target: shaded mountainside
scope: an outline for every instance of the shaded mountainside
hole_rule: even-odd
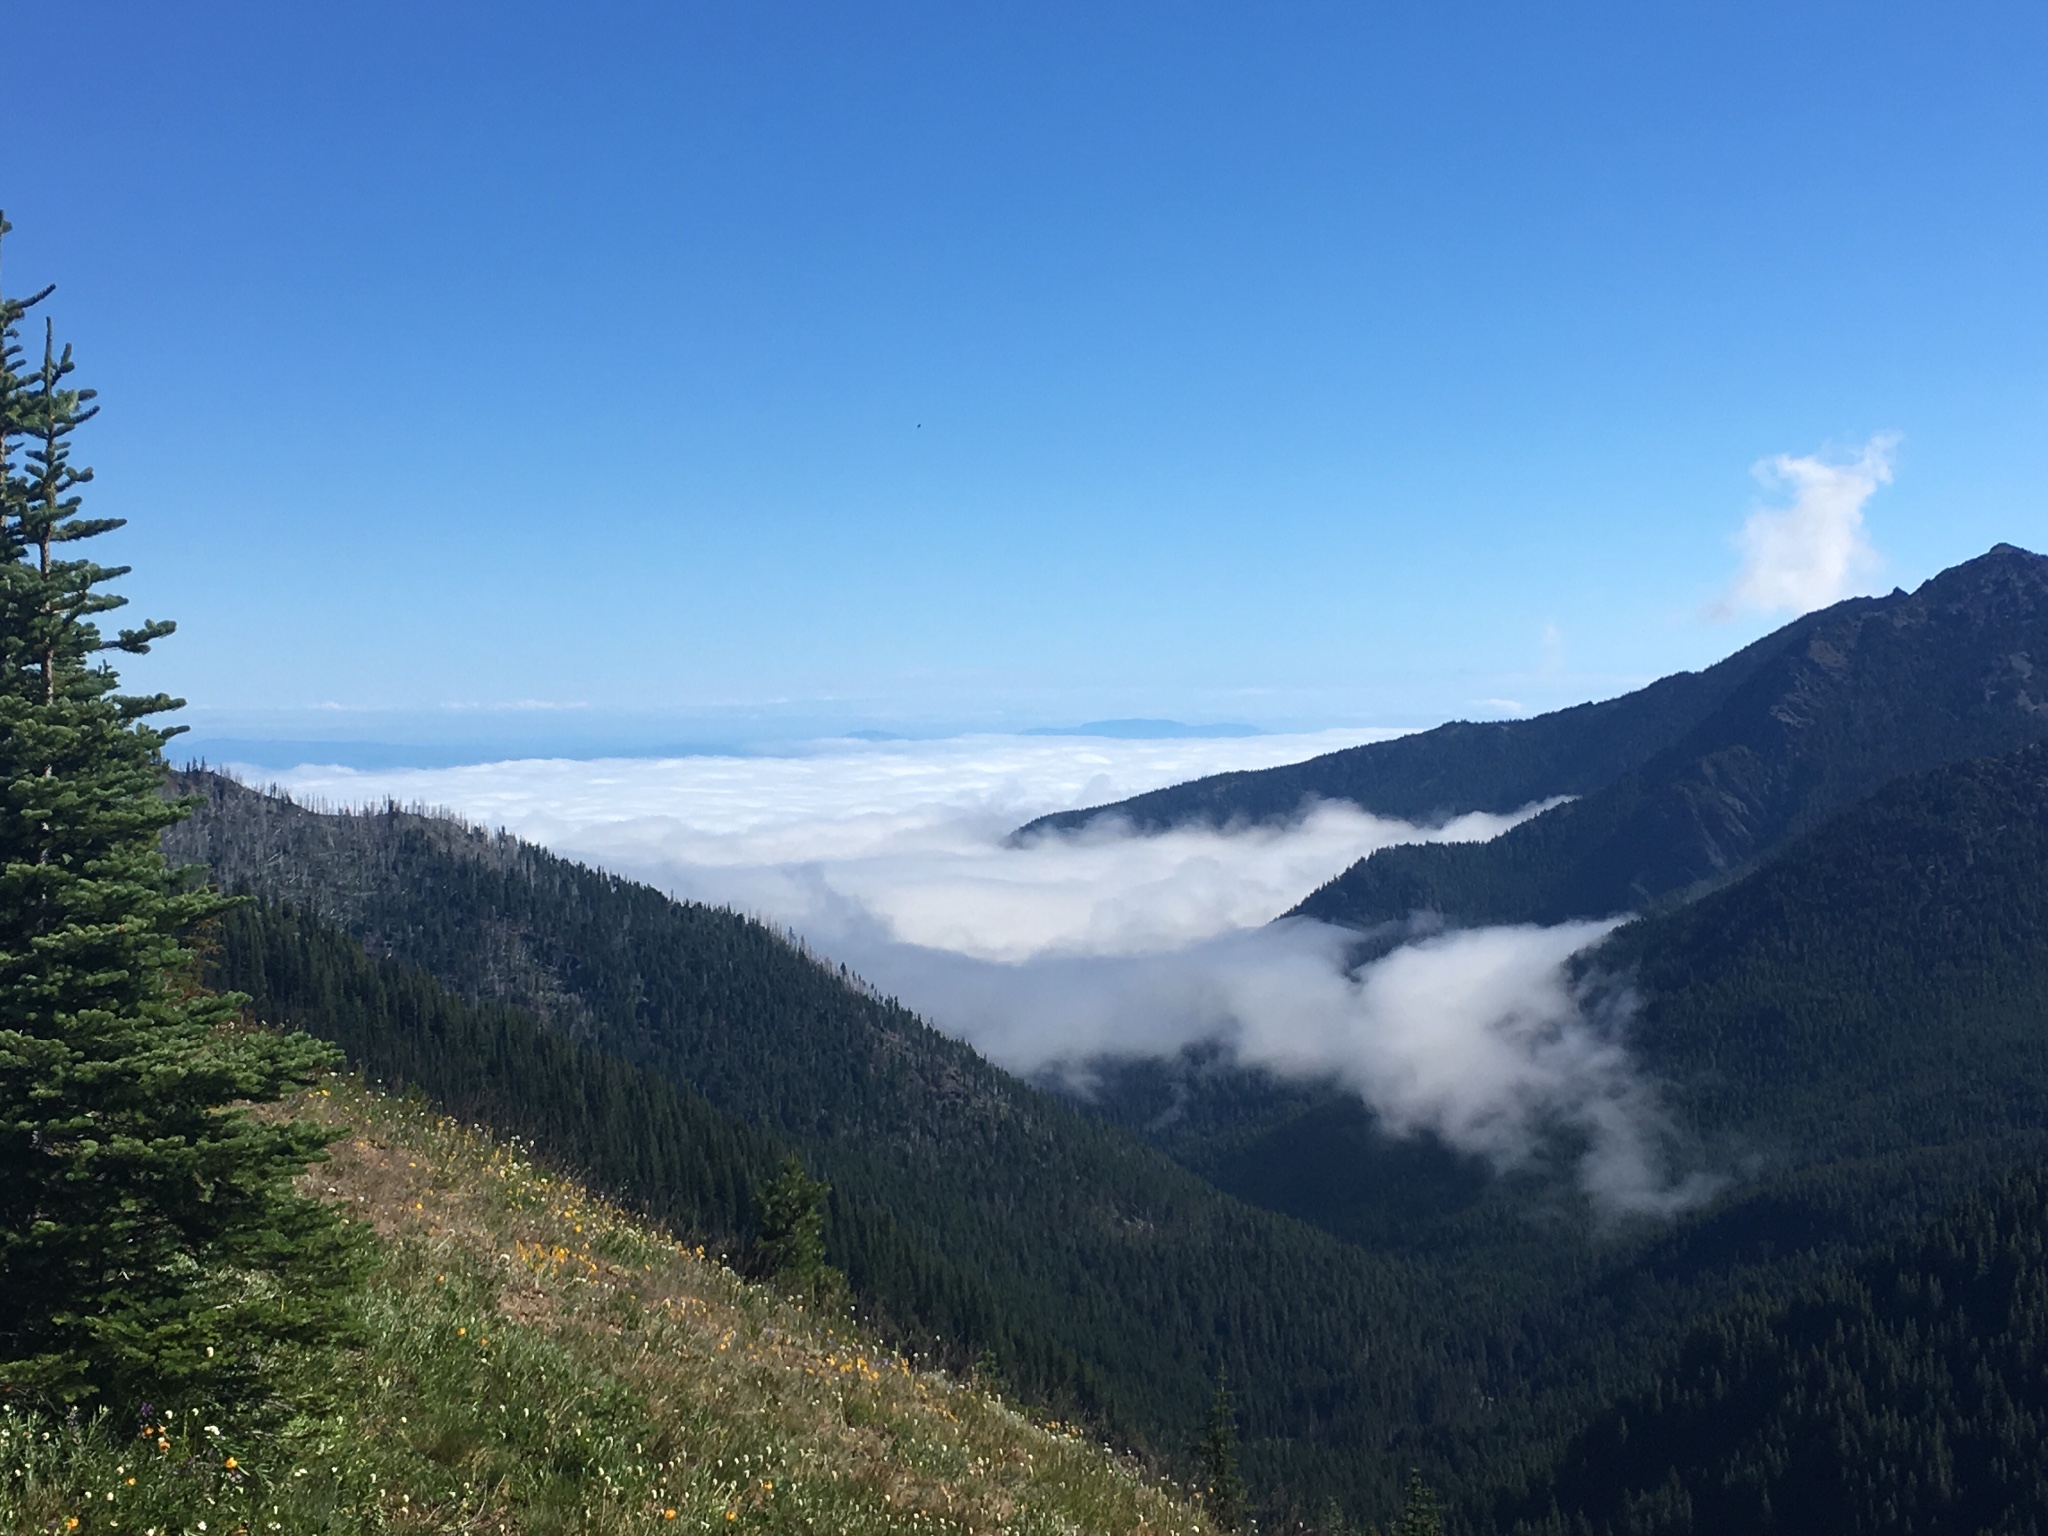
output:
[[[1741,1137],[1779,1162],[1871,1156],[1909,1144],[1932,1145],[2048,1126],[2048,743],[2009,755],[1960,763],[1901,780],[1799,839],[1753,875],[1685,907],[1619,929],[1586,963],[1641,999],[1630,1044],[1668,1086],[1669,1105],[1702,1138]]]
[[[2048,743],[1949,766],[1897,781],[1784,848],[1768,865],[1686,907],[1631,923],[1582,960],[1580,978],[1595,1009],[1626,991],[1636,999],[1628,1043],[1655,1078],[1683,1165],[1716,1168],[1730,1182],[1714,1200],[1662,1228],[1614,1243],[1591,1275],[1527,1301],[1516,1329],[1515,1385],[1533,1408],[1573,1395],[1566,1377],[1593,1365],[1622,1404],[1597,1412],[1552,1474],[1536,1473],[1490,1517],[1467,1504],[1474,1527],[1580,1532],[2024,1530],[2041,1515],[2042,1362],[2048,1361],[2048,1275],[2038,1258],[2048,1217],[1998,1217],[2016,1252],[1947,1266],[1899,1257],[1901,1233],[2048,1156]],[[1464,1275],[1569,1264],[1578,1248],[1530,1221],[1546,1197],[1539,1168],[1503,1179],[1428,1143],[1390,1141],[1341,1093],[1217,1076],[1208,1098],[1152,1134],[1226,1187],[1360,1241],[1438,1255]],[[1607,1350],[1635,1351],[1660,1374],[1632,1385]],[[1762,1495],[1781,1513],[1776,1525],[1755,1517]]]
[[[424,971],[388,958],[374,960],[347,933],[291,907],[262,901],[232,908],[215,930],[205,969],[208,985],[245,994],[257,1019],[306,1031],[342,1047],[351,1066],[376,1084],[426,1095],[446,1111],[544,1149],[553,1161],[679,1231],[747,1259],[755,1230],[754,1191],[768,1183],[788,1149],[779,1139],[728,1116],[692,1090],[612,1053],[543,1026],[525,1009],[464,1001]],[[1016,1379],[1047,1399],[1094,1401],[1100,1384],[1072,1350],[1014,1320],[977,1277],[909,1239],[886,1212],[850,1193],[834,1190],[827,1206],[828,1241],[873,1318],[907,1339],[951,1342],[955,1363],[965,1363],[964,1349],[985,1348],[1009,1362]]]
[[[1459,924],[1548,922],[1641,909],[1730,875],[1895,778],[1950,762],[2006,752],[2048,735],[2048,683],[2033,677],[2037,664],[2048,665],[2048,559],[2002,544],[1982,557],[1942,573],[1910,594],[1847,601],[1792,624],[1715,708],[1674,742],[1605,787],[1534,818],[1487,844],[1393,846],[1363,860],[1300,903],[1295,913],[1359,928],[1429,910]]]
[[[1919,1210],[1958,1197],[1976,1179],[2031,1154],[2048,1123],[2048,743],[2005,756],[1969,761],[1902,779],[1793,842],[1759,869],[1689,905],[1627,924],[1578,963],[1595,1012],[1629,999],[1628,1046],[1658,1090],[1680,1157],[1735,1177],[1726,1199],[1682,1229],[1765,1232],[1780,1245],[1804,1232],[1846,1234],[1896,1200]],[[1134,1063],[1109,1074],[1105,1110],[1226,1190],[1352,1241],[1406,1251],[1470,1251],[1475,1228],[1499,1243],[1518,1226],[1513,1185],[1436,1143],[1387,1138],[1364,1105],[1334,1086],[1280,1082],[1212,1058],[1174,1064]],[[1872,1182],[1866,1198],[1834,1190],[1836,1169]]]
[[[2048,1527],[2048,1175],[2030,1170],[1899,1244],[1829,1270],[1783,1300],[1747,1300],[1698,1325],[1657,1382],[1610,1410],[1576,1439],[1538,1495],[1503,1509],[1501,1523],[1529,1536],[1692,1536],[1738,1531],[1763,1536],[1858,1536],[1882,1532],[1932,1536],[2031,1535]]]
[[[1620,698],[1589,703],[1522,720],[1449,723],[1425,732],[1330,753],[1294,765],[1208,776],[1103,806],[1050,814],[1020,827],[1012,840],[1079,829],[1099,818],[1118,818],[1144,834],[1190,824],[1276,823],[1294,819],[1315,801],[1349,801],[1374,814],[1431,825],[1468,812],[1509,813],[1547,799],[1588,794],[1603,787],[1680,740],[1782,649],[1796,643],[1796,625],[1767,637],[1702,672],[1675,674]]]

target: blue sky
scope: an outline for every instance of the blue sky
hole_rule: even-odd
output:
[[[54,311],[106,406],[87,448],[140,607],[182,627],[130,680],[184,693],[204,734],[435,741],[448,751],[592,749],[860,727],[935,730],[1154,715],[1287,727],[1408,723],[1570,703],[1714,659],[1787,615],[1709,612],[1737,583],[1744,519],[1794,497],[1751,474],[1775,454],[1849,464],[1886,432],[1890,478],[1859,500],[1876,559],[1851,585],[1909,585],[2000,540],[2048,546],[2048,10],[1975,4],[1071,4],[39,6],[10,17],[15,101],[0,157],[8,288],[59,281]]]

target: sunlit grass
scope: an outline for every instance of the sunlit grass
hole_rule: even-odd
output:
[[[978,1390],[895,1355],[842,1319],[817,1318],[537,1164],[522,1151],[414,1105],[337,1080],[304,1101],[304,1113],[355,1129],[307,1186],[350,1207],[379,1231],[385,1260],[359,1296],[368,1344],[344,1357],[326,1408],[259,1435],[199,1410],[122,1423],[0,1415],[0,1521],[8,1531],[181,1533],[678,1531],[848,1533],[1197,1533],[1210,1529],[1185,1498],[1066,1426],[1038,1422]]]

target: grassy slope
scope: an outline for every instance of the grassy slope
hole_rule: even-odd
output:
[[[60,1425],[0,1415],[0,1526],[12,1531],[231,1532],[611,1532],[630,1531],[1204,1533],[1210,1527],[1186,1500],[1057,1423],[1039,1424],[972,1387],[887,1353],[847,1324],[809,1315],[491,1139],[427,1109],[336,1080],[304,1106],[313,1117],[354,1128],[309,1185],[353,1208],[377,1230],[384,1260],[358,1297],[367,1341],[343,1359],[324,1403],[277,1432],[259,1434],[193,1414],[145,1424]]]

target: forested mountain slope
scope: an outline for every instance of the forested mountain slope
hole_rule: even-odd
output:
[[[1585,962],[1641,999],[1630,1042],[1668,1088],[1671,1108],[1701,1137],[1740,1140],[1780,1163],[1843,1159],[2048,1127],[2048,743],[2000,757],[1963,762],[1900,780],[1790,845],[1757,872],[1686,907],[1625,926]]]
[[[1955,1523],[1989,1504],[2046,1513],[2010,1458],[2039,1438],[2039,1406],[2004,1407],[2036,1389],[2048,1342],[2037,1278],[1967,1294],[1944,1270],[1902,1282],[1919,1311],[1894,1317],[1871,1275],[1898,1265],[1899,1234],[2048,1156],[2048,743],[1903,778],[1792,842],[1759,869],[1687,906],[1629,924],[1582,960],[1579,979],[1594,1010],[1633,998],[1626,1039],[1659,1093],[1678,1169],[1709,1168],[1727,1181],[1714,1199],[1672,1221],[1589,1241],[1546,1221],[1558,1175],[1537,1165],[1505,1180],[1439,1147],[1384,1137],[1362,1105],[1333,1089],[1239,1086],[1235,1103],[1248,1129],[1233,1135],[1221,1086],[1199,1137],[1177,1122],[1154,1134],[1225,1187],[1367,1244],[1432,1255],[1467,1277],[1585,1264],[1499,1333],[1513,1354],[1496,1381],[1539,1423],[1561,1402],[1589,1403],[1569,1378],[1595,1377],[1628,1405],[1597,1412],[1558,1474],[1565,1519],[1543,1531],[2026,1530],[2027,1524]],[[1752,1525],[1720,1484],[1729,1468],[1788,1510],[1813,1510],[1793,1486],[1856,1492],[1839,1524]],[[1540,1471],[1492,1516],[1467,1502],[1476,1529],[1544,1519],[1550,1484]],[[1925,1473],[1922,1509],[1929,1524],[1887,1522],[1869,1513]],[[1867,1293],[1879,1312],[1852,1322],[1850,1344],[1828,1344],[1845,1295]],[[1670,1374],[1631,1386],[1617,1349]],[[1981,1356],[1940,1352],[1982,1330]],[[1760,1414],[1782,1387],[1791,1393],[1778,1420]],[[2014,1243],[2042,1242],[2041,1216]],[[1985,1446],[2009,1458],[2006,1472],[1990,1467]]]
[[[1191,1446],[1223,1366],[1241,1403],[1248,1472],[1258,1483],[1340,1494],[1355,1508],[1394,1507],[1411,1452],[1399,1442],[1421,1422],[1476,1399],[1485,1348],[1459,1332],[1434,1283],[1398,1256],[1370,1254],[1223,1195],[1132,1137],[1010,1077],[757,923],[577,866],[529,846],[409,812],[319,815],[208,774],[182,781],[205,802],[168,842],[172,857],[209,864],[222,885],[269,902],[223,934],[223,979],[267,991],[293,1022],[333,1038],[352,1028],[401,1075],[432,1054],[454,1090],[501,1102],[530,1069],[462,1076],[455,1050],[416,1051],[407,1069],[398,1036],[442,1029],[574,1077],[515,1107],[527,1125],[555,1125],[587,1088],[593,1119],[624,1101],[697,1169],[708,1225],[739,1212],[730,1185],[785,1144],[834,1184],[846,1232],[870,1234],[865,1250],[838,1251],[878,1313],[915,1323],[985,1330],[962,1346],[994,1350],[1001,1371],[1034,1396],[1076,1398],[1088,1413],[1170,1454]],[[643,1189],[635,1153],[588,1132],[563,1155]],[[335,932],[370,952],[356,961],[333,947]]]
[[[1605,787],[1536,817],[1487,844],[1393,846],[1362,861],[1303,901],[1296,913],[1363,928],[1425,909],[1460,924],[1542,922],[1636,910],[1728,875],[1898,777],[1949,762],[2008,751],[2048,735],[2048,685],[2034,679],[2036,665],[2048,665],[2048,559],[2002,544],[1985,555],[1936,576],[1909,595],[1850,600],[1800,620],[1712,711],[1670,745]]]
[[[2036,1169],[2012,1178],[1911,1238],[1832,1268],[1784,1298],[1752,1298],[1699,1324],[1655,1383],[1611,1409],[1577,1439],[1533,1496],[1505,1505],[1500,1522],[1530,1536],[1698,1536],[1738,1531],[1759,1536],[1969,1536],[2035,1533],[2048,1526],[2048,1175]]]
[[[1014,839],[1078,829],[1100,817],[1118,817],[1145,834],[1181,825],[1285,822],[1316,800],[1349,801],[1372,813],[1428,824],[1473,811],[1507,813],[1552,797],[1584,795],[1604,786],[1681,739],[1781,650],[1797,643],[1801,620],[1698,673],[1678,673],[1616,699],[1580,705],[1527,719],[1496,722],[1456,721],[1408,736],[1329,753],[1298,764],[1213,775],[1102,806],[1050,814],[1020,827]]]
[[[1591,1010],[1626,1004],[1629,1041],[1690,1166],[1715,1168],[1735,1179],[1715,1214],[1700,1218],[1718,1231],[1845,1232],[1893,1199],[1943,1202],[2032,1149],[2048,1124],[2048,744],[1908,776],[1794,841],[1759,869],[1689,905],[1628,924],[1578,962]],[[1223,1188],[1356,1241],[1411,1250],[1453,1243],[1472,1221],[1497,1232],[1515,1213],[1483,1166],[1425,1142],[1388,1140],[1359,1101],[1335,1088],[1252,1080],[1210,1065],[1192,1112],[1157,1124],[1155,1143]],[[1126,1123],[1158,1122],[1160,1096],[1129,1088]]]

